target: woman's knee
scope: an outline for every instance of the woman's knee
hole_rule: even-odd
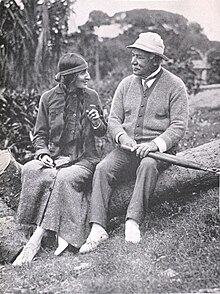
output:
[[[22,173],[30,173],[30,172],[38,170],[41,166],[42,168],[42,163],[38,160],[32,160],[24,164],[23,168],[22,169]]]
[[[79,166],[76,165],[68,168],[64,168],[59,171],[57,175],[57,179],[58,181],[75,183],[82,182],[83,182],[91,178],[91,172],[90,172]]]

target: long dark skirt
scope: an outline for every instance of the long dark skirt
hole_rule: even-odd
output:
[[[19,223],[29,225],[34,224],[40,226],[44,229],[54,231],[61,237],[74,247],[79,248],[85,241],[89,233],[88,214],[91,189],[92,172],[88,169],[82,166],[76,164],[71,166],[59,169],[43,167],[42,163],[38,160],[32,160],[24,165],[22,176],[22,189],[17,214],[17,219]]]

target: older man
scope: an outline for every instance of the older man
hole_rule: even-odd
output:
[[[106,230],[108,211],[108,207],[113,188],[117,182],[126,171],[131,171],[136,172],[136,180],[132,196],[127,210],[125,228],[125,240],[134,243],[138,243],[141,238],[139,226],[142,222],[145,216],[149,199],[152,195],[155,189],[159,173],[164,169],[163,163],[147,156],[149,152],[155,152],[157,151],[175,154],[175,150],[180,140],[184,135],[187,126],[188,114],[188,97],[185,85],[182,80],[161,66],[162,60],[168,60],[164,53],[164,44],[162,38],[158,34],[150,32],[140,34],[138,39],[132,45],[128,46],[132,53],[132,57],[131,62],[133,70],[133,74],[123,79],[119,85],[113,98],[108,125],[109,131],[112,137],[117,144],[116,148],[99,163],[94,174],[93,187],[91,202],[91,231],[85,244],[81,247],[80,252],[85,253],[94,250],[102,242],[108,238]],[[123,147],[131,148],[131,151],[125,150]]]

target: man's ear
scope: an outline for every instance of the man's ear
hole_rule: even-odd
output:
[[[156,55],[153,55],[153,57],[152,55],[150,59],[152,60],[154,66],[159,66],[159,65],[161,62],[161,57]]]

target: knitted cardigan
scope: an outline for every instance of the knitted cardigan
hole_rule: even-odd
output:
[[[162,70],[151,87],[144,93],[140,77],[133,75],[128,76],[121,81],[117,89],[113,98],[108,124],[108,130],[113,139],[115,139],[116,134],[120,132],[126,132],[131,138],[135,139],[138,143],[143,142],[148,142],[156,138],[160,138],[166,143],[166,151],[177,145],[180,140],[184,135],[187,127],[188,115],[188,97],[185,85],[181,79],[162,67]]]

